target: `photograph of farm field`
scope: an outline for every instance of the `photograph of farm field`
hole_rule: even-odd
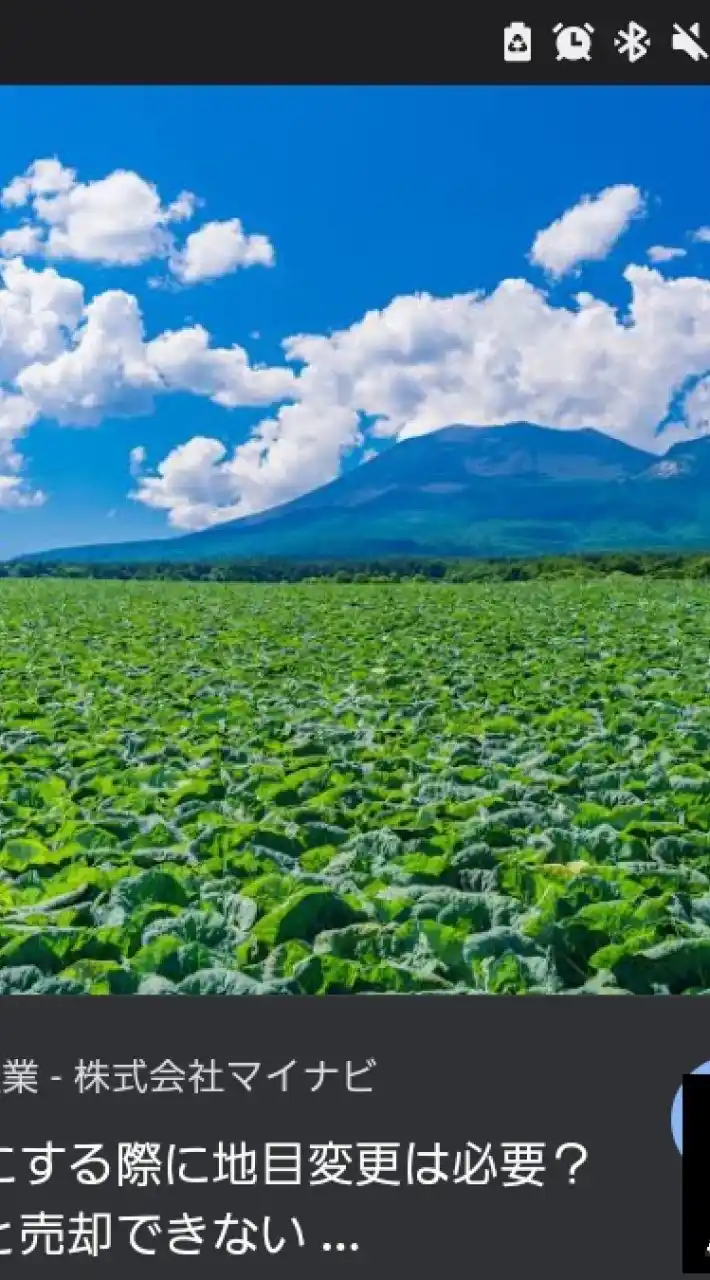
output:
[[[33,995],[627,995],[710,994],[710,181],[698,170],[685,90],[108,88],[0,89],[3,174],[0,198],[0,994]]]
[[[3,855],[0,990],[81,993],[565,992],[703,992],[710,984],[710,681],[707,584],[604,579],[491,584],[295,585],[29,580],[2,583],[0,594],[3,723],[0,815]]]

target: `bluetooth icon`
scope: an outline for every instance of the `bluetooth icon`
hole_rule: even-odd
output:
[[[636,62],[648,52],[651,43],[649,35],[646,29],[636,22],[631,22],[626,30],[619,30],[615,42],[615,46],[620,54],[627,56],[630,62]]]

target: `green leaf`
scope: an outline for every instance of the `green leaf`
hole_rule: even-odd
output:
[[[344,898],[329,890],[313,887],[297,892],[284,903],[266,914],[254,927],[254,936],[273,947],[291,939],[311,940],[324,930],[342,928],[361,919],[363,915],[347,903]]]

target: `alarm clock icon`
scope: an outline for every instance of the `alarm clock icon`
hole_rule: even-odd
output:
[[[553,32],[556,36],[557,60],[577,61],[582,60],[591,61],[591,48],[594,29],[589,23],[579,26],[565,26],[561,23],[553,28]]]

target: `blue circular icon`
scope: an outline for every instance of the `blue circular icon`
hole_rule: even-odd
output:
[[[683,1138],[683,1091],[681,1086],[676,1092],[671,1111],[671,1128],[674,1141],[679,1152],[682,1156]],[[693,1070],[692,1074],[710,1075],[710,1060]]]

